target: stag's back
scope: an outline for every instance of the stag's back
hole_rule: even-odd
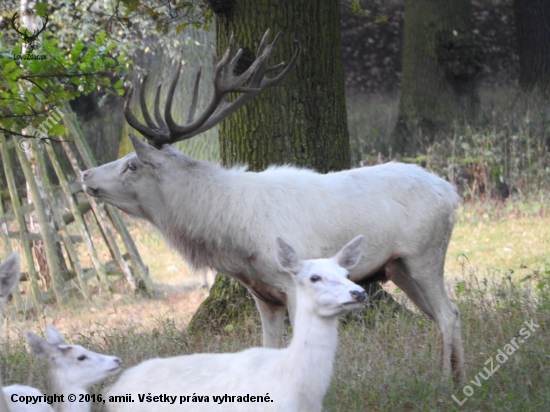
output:
[[[249,271],[271,273],[278,271],[273,255],[275,246],[272,239],[282,235],[295,245],[299,254],[310,259],[338,252],[336,246],[361,233],[366,235],[365,256],[369,256],[369,263],[356,267],[355,272],[368,273],[372,268],[383,264],[391,254],[409,255],[435,241],[444,242],[450,235],[454,221],[454,211],[458,205],[458,195],[449,183],[417,166],[399,163],[388,163],[383,165],[355,169],[322,175],[310,170],[287,166],[271,167],[260,173],[247,172],[242,167],[228,170],[211,165],[204,165],[205,172],[198,167],[191,178],[188,172],[182,175],[180,189],[172,191],[174,197],[168,206],[176,214],[168,220],[166,231],[175,246],[193,261],[232,273]]]

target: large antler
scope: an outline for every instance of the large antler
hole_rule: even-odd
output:
[[[289,64],[283,62],[273,66],[268,65],[268,61],[280,37],[279,32],[272,43],[268,44],[269,28],[262,38],[255,60],[245,72],[237,76],[232,73],[242,54],[242,48],[231,58],[233,43],[233,36],[222,59],[216,63],[216,56],[214,52],[214,61],[213,74],[214,90],[210,101],[201,115],[194,121],[201,72],[200,68],[197,74],[194,87],[192,100],[187,119],[186,124],[182,126],[175,123],[171,114],[172,102],[175,89],[179,76],[181,61],[169,88],[166,101],[163,120],[159,107],[161,84],[157,89],[154,106],[154,114],[157,124],[152,119],[147,108],[145,100],[145,88],[147,76],[143,80],[139,94],[140,104],[146,125],[139,122],[129,108],[129,101],[133,93],[133,87],[130,91],[125,103],[125,117],[129,124],[145,136],[151,145],[160,148],[164,145],[187,139],[211,128],[251,100],[262,91],[282,81],[294,67],[301,50],[301,44],[295,40],[297,48]],[[225,96],[231,92],[242,93],[239,97],[230,103]],[[273,78],[267,78],[267,73],[278,70],[284,67],[283,71]]]

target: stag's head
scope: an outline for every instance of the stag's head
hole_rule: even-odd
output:
[[[156,122],[152,119],[145,101],[145,87],[148,76],[145,76],[139,95],[140,106],[146,124],[140,123],[129,108],[129,100],[133,92],[132,88],[125,103],[125,116],[128,123],[146,137],[148,144],[131,135],[132,142],[135,152],[108,164],[83,172],[81,177],[87,193],[92,196],[98,197],[134,216],[152,220],[151,214],[164,203],[163,182],[171,179],[172,169],[191,168],[197,163],[170,146],[173,143],[187,139],[211,128],[243,106],[264,90],[281,82],[290,72],[295,65],[301,50],[300,44],[296,42],[297,48],[289,64],[283,62],[270,67],[268,61],[281,35],[276,36],[273,42],[269,43],[269,30],[267,30],[260,44],[255,60],[245,72],[239,75],[233,73],[242,53],[242,49],[233,54],[233,38],[222,58],[218,62],[214,53],[213,83],[214,89],[210,100],[202,114],[195,117],[196,106],[198,98],[201,69],[197,73],[186,125],[177,125],[172,117],[172,102],[179,77],[181,63],[177,70],[168,90],[163,118],[159,107],[161,84],[157,88],[154,106],[154,115]],[[226,97],[228,93],[238,93],[238,97],[231,102]],[[275,71],[281,72],[270,79],[266,75]]]
[[[82,172],[81,179],[85,186],[85,190],[88,195],[99,198],[112,205],[121,209],[131,215],[136,217],[154,221],[155,212],[161,211],[165,202],[164,186],[163,182],[171,179],[173,173],[182,166],[182,159],[194,160],[184,155],[171,146],[167,146],[160,150],[142,141],[134,135],[130,135],[135,152],[129,154],[120,159],[92,169]]]

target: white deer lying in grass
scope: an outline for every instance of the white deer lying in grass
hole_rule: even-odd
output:
[[[47,379],[49,396],[57,395],[57,399],[52,404],[53,398],[44,399],[44,393],[35,388],[19,385],[14,385],[4,388],[4,392],[12,412],[88,412],[92,409],[90,399],[86,389],[120,371],[121,361],[116,357],[99,354],[88,350],[78,345],[67,345],[60,333],[54,327],[46,326],[46,341],[31,332],[27,333],[27,340],[34,354],[47,360],[48,364],[48,372]],[[35,397],[29,399],[40,399],[39,404],[25,404],[25,397]],[[75,401],[69,401],[69,395],[76,395]],[[52,403],[51,407],[48,403]]]
[[[87,193],[155,225],[176,250],[196,268],[210,267],[239,281],[254,295],[262,320],[265,347],[281,347],[286,308],[295,324],[296,301],[294,283],[275,260],[275,237],[281,236],[294,245],[300,256],[310,259],[337,253],[338,245],[361,232],[365,234],[363,258],[351,272],[351,280],[360,283],[385,279],[391,280],[426,314],[437,323],[442,343],[441,358],[443,376],[449,376],[453,367],[457,379],[464,380],[464,361],[459,310],[447,296],[443,276],[445,255],[452,232],[459,198],[451,184],[415,165],[392,163],[322,175],[311,171],[288,166],[272,167],[261,173],[248,172],[245,168],[227,169],[188,157],[169,144],[192,136],[211,127],[244,104],[263,89],[280,81],[295,62],[296,55],[283,73],[271,80],[264,75],[273,69],[266,64],[273,47],[264,38],[256,61],[245,74],[235,78],[233,69],[239,54],[228,63],[229,53],[215,66],[214,95],[204,114],[193,122],[196,97],[191,106],[188,124],[181,126],[174,123],[170,111],[179,70],[170,87],[163,121],[159,108],[159,87],[155,104],[156,126],[146,107],[143,84],[140,94],[140,102],[147,125],[140,124],[127,107],[126,116],[129,123],[148,138],[150,146],[131,135],[135,152],[118,160],[81,173]],[[241,96],[229,103],[224,97],[229,91],[240,92]]]
[[[18,254],[14,252],[0,264],[0,338],[2,334],[3,318],[3,308],[9,297],[12,291],[16,288],[19,283],[20,275],[20,259]]]
[[[2,335],[3,317],[3,309],[12,291],[16,288],[19,283],[20,275],[20,261],[18,253],[12,253],[5,261],[0,264],[0,339]],[[5,394],[2,383],[1,374],[0,372],[0,412],[16,412],[16,410],[8,408],[9,403]],[[52,410],[51,408],[41,410],[37,409],[35,410],[42,412],[48,412]],[[40,392],[35,389],[36,393],[34,394],[40,394]]]
[[[292,341],[286,349],[254,348],[231,354],[199,354],[146,361],[124,372],[118,380],[105,394],[107,412],[220,411],[243,412],[247,411],[280,412],[321,412],[322,402],[330,382],[338,336],[338,317],[354,309],[362,309],[366,296],[365,290],[349,280],[349,271],[361,258],[363,237],[359,236],[344,247],[335,257],[302,261],[291,247],[282,239],[278,239],[278,260],[282,270],[287,271],[295,284],[298,302]],[[139,394],[152,396],[169,395],[175,404],[140,402]],[[246,395],[263,398],[249,402],[238,402],[237,398]],[[202,402],[194,402],[193,395],[202,396]],[[110,402],[114,396],[120,396],[121,402]],[[133,403],[127,402],[130,393]]]
[[[11,402],[11,396],[15,393],[30,396],[40,396],[43,394],[37,389],[32,387],[19,385],[12,385],[2,389],[2,381],[0,375],[0,406],[0,412],[54,412],[51,406],[46,403],[39,402],[33,405],[29,405]],[[18,253],[12,253],[0,266],[0,315],[11,292],[18,286],[20,277],[20,259]],[[0,338],[2,329],[3,317],[0,317]]]

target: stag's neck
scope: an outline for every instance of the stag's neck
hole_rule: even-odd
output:
[[[165,193],[166,203],[166,212],[153,217],[151,221],[172,245],[177,250],[196,267],[210,267],[231,272],[238,271],[242,268],[235,268],[254,252],[248,250],[251,246],[243,234],[251,215],[250,196],[243,196],[247,179],[246,172],[233,169],[229,170],[206,162],[199,162],[193,170],[187,170],[171,175],[170,180],[181,183],[176,190],[169,190]],[[235,254],[227,254],[228,245],[233,251],[240,251],[239,262],[235,261]]]
[[[296,315],[296,321],[292,341],[287,350],[285,362],[290,368],[288,376],[296,381],[295,387],[299,394],[298,398],[301,403],[301,410],[316,411],[321,411],[322,400],[329,386],[332,374],[334,358],[338,341],[338,317],[323,318],[314,313],[299,309]],[[297,301],[302,302],[299,297]]]

